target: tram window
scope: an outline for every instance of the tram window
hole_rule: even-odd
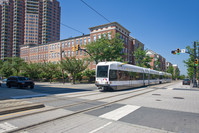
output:
[[[150,74],[150,79],[156,79],[158,75],[157,76],[154,74]]]
[[[149,76],[148,72],[147,74],[146,72],[144,75],[145,80],[147,80]]]
[[[97,77],[108,77],[108,66],[98,66],[97,69]]]
[[[117,80],[117,70],[110,70],[109,75],[109,80],[112,81]]]
[[[128,71],[119,71],[118,75],[119,75],[118,79],[119,81],[130,80],[130,76]]]

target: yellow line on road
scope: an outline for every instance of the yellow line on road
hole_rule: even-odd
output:
[[[14,113],[7,114],[3,115],[0,115],[0,118],[3,117],[15,115],[23,113],[30,112],[36,109],[31,109],[33,110],[22,111]]]

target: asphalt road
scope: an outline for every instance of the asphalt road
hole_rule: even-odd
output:
[[[199,89],[191,87],[187,85],[182,85],[181,81],[170,84],[165,84],[147,87],[144,87],[121,91],[113,92],[106,92],[104,93],[98,92],[93,84],[75,85],[65,84],[67,85],[57,84],[37,84],[34,90],[29,90],[13,88],[0,88],[0,91],[5,93],[5,99],[16,99],[35,103],[39,102],[45,104],[45,108],[26,111],[8,115],[0,116],[0,133],[12,131],[28,133],[41,133],[45,132],[52,133],[50,132],[65,133],[100,133],[102,132],[109,133],[113,132],[118,133],[125,133],[123,132],[132,133],[132,132],[139,133],[164,133],[168,132],[189,133],[199,133]],[[74,112],[108,103],[116,100],[117,102],[99,107],[85,112],[73,114]],[[45,110],[58,108],[59,107],[63,107],[58,109],[49,111],[41,112]],[[19,129],[24,127],[24,130],[16,131]],[[124,100],[118,101],[118,99],[123,99],[128,98]],[[141,91],[144,94],[138,95]],[[29,127],[34,124],[36,126]],[[4,95],[1,92],[0,95]],[[134,97],[129,97],[134,95]]]

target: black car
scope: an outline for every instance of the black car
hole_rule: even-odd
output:
[[[6,84],[8,88],[13,87],[17,87],[21,88],[26,87],[30,87],[32,90],[34,87],[34,82],[28,78],[24,77],[16,76],[12,76],[8,78],[6,82]]]
[[[190,85],[190,83],[191,83],[189,79],[184,79],[182,84],[185,85]]]

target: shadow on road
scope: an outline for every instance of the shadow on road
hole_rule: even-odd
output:
[[[94,84],[93,86],[89,85],[88,88],[84,83],[84,85],[82,88],[81,85],[71,85],[53,84],[43,84],[45,85],[40,84],[36,84],[34,89],[26,88],[19,88],[15,87],[7,88],[8,87],[4,84],[2,84],[2,86],[0,88],[0,100],[17,99],[29,98],[36,97],[43,97],[51,95],[60,94],[69,93],[73,93],[87,91],[91,91],[95,90]]]

